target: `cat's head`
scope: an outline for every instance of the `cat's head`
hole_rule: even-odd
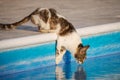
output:
[[[77,51],[74,56],[75,57],[77,62],[80,64],[82,64],[86,58],[86,54],[87,50],[90,46],[89,45],[85,46],[84,46],[81,44],[79,44],[77,50]]]

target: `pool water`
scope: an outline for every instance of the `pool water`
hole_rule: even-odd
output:
[[[118,53],[116,53],[108,55],[102,56],[91,58],[86,59],[85,63],[81,65],[80,65],[73,61],[73,62],[65,64],[60,64],[57,66],[54,65],[52,66],[41,68],[30,70],[31,71],[22,72],[14,74],[1,76],[1,79],[0,80],[120,80],[120,52]]]
[[[0,80],[120,80],[120,31],[114,31],[116,32],[111,32],[100,34],[90,36],[82,37],[82,41],[84,45],[90,45],[90,47],[87,51],[87,58],[83,65],[79,65],[75,62],[75,58],[72,57],[68,50],[66,54],[65,54],[62,61],[61,62],[58,66],[55,66],[55,46],[56,46],[55,42],[52,42],[34,45],[30,46],[26,46],[19,48],[11,49],[3,51],[0,51]]]

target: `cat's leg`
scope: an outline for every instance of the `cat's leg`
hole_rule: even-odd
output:
[[[43,33],[55,33],[56,31],[57,30],[52,30],[40,29],[39,31]]]
[[[38,31],[40,31],[40,26],[38,24]]]
[[[56,33],[56,30],[48,30],[49,33]]]
[[[56,64],[59,64],[62,59],[64,54],[65,54],[66,50],[64,46],[59,46],[58,48],[57,46],[56,55],[56,61],[55,59]]]
[[[54,31],[47,29],[41,28],[39,24],[38,25],[38,31],[44,33],[56,32],[55,31],[54,29]]]

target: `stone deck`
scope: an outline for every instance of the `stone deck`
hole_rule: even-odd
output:
[[[92,26],[111,23],[118,22],[120,22],[120,0],[0,0],[0,23],[10,23],[18,21],[29,14],[38,7],[41,7],[54,8],[61,14],[67,18],[75,27],[76,28],[78,28]],[[0,33],[0,40],[10,39],[13,38],[24,37],[28,36],[42,34],[38,32],[37,33],[37,28],[32,24],[29,22],[23,25],[18,27],[17,29],[8,31],[1,30]]]

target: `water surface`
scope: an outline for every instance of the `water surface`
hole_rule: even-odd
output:
[[[17,73],[16,74],[6,75],[0,77],[1,78],[0,80],[120,80],[120,53],[114,53],[114,54],[102,56],[92,58],[88,58],[85,62],[84,64],[80,65],[73,61],[74,62],[64,64],[60,64],[57,66],[55,66],[55,65],[42,68],[34,69],[29,71]]]

